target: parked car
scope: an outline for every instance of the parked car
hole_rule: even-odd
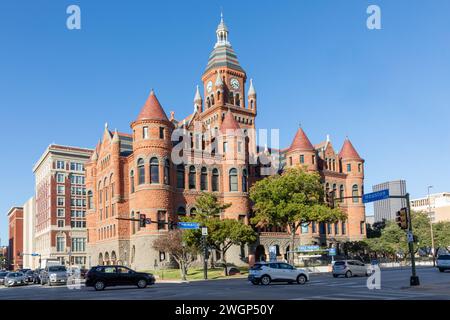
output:
[[[5,276],[4,281],[4,285],[7,287],[9,287],[21,285],[25,285],[27,284],[26,282],[25,275],[21,272],[10,272]]]
[[[338,276],[342,275],[348,278],[352,277],[353,276],[368,276],[370,273],[368,266],[366,266],[363,262],[356,260],[344,260],[340,261],[336,261],[333,265],[332,270],[333,277],[337,278]]]
[[[8,273],[9,272],[5,272],[4,271],[0,272],[0,285],[4,285],[4,280]]]
[[[32,270],[29,270],[24,273],[26,281],[29,283],[36,283],[36,280],[37,276],[36,272]]]
[[[303,269],[296,268],[289,264],[283,262],[279,262],[267,263],[260,262],[255,264],[249,271],[248,279],[251,283],[255,285],[259,284],[268,285],[272,282],[285,282],[292,283],[296,282],[303,285],[309,280],[309,275],[307,271]]]
[[[135,285],[139,288],[144,288],[155,283],[155,279],[153,275],[149,273],[137,272],[124,266],[117,265],[113,266],[100,266],[92,267],[85,276],[87,287],[94,287],[98,291],[110,286],[116,286]]]
[[[58,284],[66,284],[68,279],[67,270],[65,266],[61,265],[54,265],[52,266],[48,266],[44,269],[41,272],[40,276],[41,284],[44,285],[48,284],[50,286]]]
[[[437,256],[436,265],[440,272],[444,272],[446,270],[450,270],[450,254],[445,254]]]

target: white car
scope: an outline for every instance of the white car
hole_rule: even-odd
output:
[[[332,267],[332,271],[333,277],[337,278],[338,276],[342,275],[348,278],[355,276],[367,276],[371,274],[371,270],[363,262],[356,260],[344,260],[342,261],[335,261]]]
[[[444,254],[446,255],[439,255],[436,262],[436,265],[440,272],[444,272],[446,270],[450,270],[450,255],[448,254]]]
[[[309,275],[307,271],[303,269],[299,269],[289,264],[281,262],[266,263],[257,263],[249,270],[249,274],[248,279],[251,283],[255,285],[259,284],[268,285],[272,282],[285,282],[292,283],[296,282],[303,285],[309,280]]]

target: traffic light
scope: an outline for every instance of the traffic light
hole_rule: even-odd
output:
[[[396,222],[398,226],[402,229],[408,229],[408,219],[407,208],[403,208],[396,212]]]
[[[140,214],[139,217],[139,224],[141,228],[145,228],[146,226],[146,215],[144,214]]]
[[[333,191],[326,193],[326,200],[327,204],[330,208],[334,208],[335,204],[334,197],[335,199],[334,195],[334,191]]]

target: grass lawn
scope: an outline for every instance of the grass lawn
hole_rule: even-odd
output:
[[[162,270],[147,270],[143,272],[148,272],[154,274],[157,279],[164,280],[181,280],[181,275],[179,269],[166,269]],[[208,269],[208,279],[223,279],[237,277],[246,277],[248,273],[248,268],[244,268],[240,267],[239,269],[241,273],[237,275],[225,277],[223,268],[218,268]],[[187,276],[187,280],[203,280],[203,268],[192,268],[188,270]]]

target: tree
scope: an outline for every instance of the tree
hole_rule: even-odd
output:
[[[197,198],[195,206],[197,210],[195,218],[187,218],[184,220],[194,221],[199,223],[203,226],[208,228],[208,235],[206,239],[206,245],[220,251],[224,265],[224,269],[225,275],[228,275],[226,256],[226,252],[234,245],[244,245],[249,243],[253,243],[256,239],[256,234],[251,227],[233,219],[220,219],[220,215],[226,208],[230,207],[230,204],[224,204],[220,203],[215,195],[210,193],[203,193]],[[201,230],[187,230],[185,234],[188,244],[201,248],[202,244]]]
[[[382,221],[373,223],[373,225],[368,225],[367,230],[367,238],[377,238],[381,236],[381,233],[384,228],[385,228],[386,224],[386,220],[383,219]]]
[[[183,234],[181,230],[171,230],[157,238],[153,243],[153,248],[156,250],[169,253],[175,260],[178,263],[182,280],[186,280],[187,271],[189,266],[195,261],[196,255],[198,252],[194,246],[188,245],[184,239]]]
[[[251,221],[258,226],[279,226],[283,227],[288,226],[291,238],[291,249],[295,248],[295,234],[301,224],[308,224],[312,222],[324,223],[328,222],[331,223],[339,221],[346,220],[347,215],[341,209],[328,207],[324,202],[324,189],[320,177],[317,173],[307,173],[301,168],[289,168],[281,175],[271,176],[257,182],[250,190],[250,197],[254,204],[255,215]]]

